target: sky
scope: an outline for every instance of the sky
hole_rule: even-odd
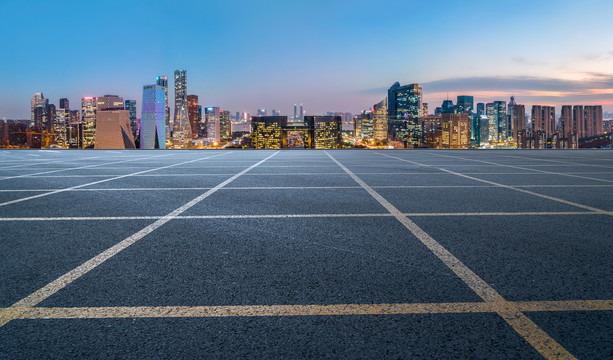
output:
[[[171,109],[174,100],[173,75],[175,69],[186,69],[188,93],[199,95],[200,105],[253,113],[259,108],[276,109],[285,114],[293,114],[293,104],[303,103],[308,114],[336,111],[358,113],[383,99],[393,82],[421,84],[431,112],[448,97],[455,101],[456,95],[473,95],[476,103],[507,99],[513,94],[520,104],[602,104],[605,111],[613,112],[613,1],[522,0],[510,1],[316,0],[268,1],[161,1],[149,0],[113,1],[0,1],[0,118],[25,119],[30,118],[30,100],[34,93],[41,92],[54,104],[59,105],[59,98],[68,97],[72,109],[79,109],[81,97],[111,94],[137,100],[139,118],[143,86],[154,83],[157,76],[169,76]]]

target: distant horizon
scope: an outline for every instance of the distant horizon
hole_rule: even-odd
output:
[[[602,105],[605,112],[613,112],[613,44],[610,40],[610,16],[613,12],[613,2],[601,0],[587,0],[580,3],[569,0],[494,2],[478,0],[467,2],[442,1],[427,3],[413,1],[387,0],[376,4],[358,0],[348,5],[343,1],[237,1],[230,3],[192,1],[129,3],[113,0],[105,1],[103,8],[94,3],[68,1],[52,6],[39,0],[27,3],[7,2],[0,4],[0,11],[8,16],[0,25],[7,37],[3,38],[0,47],[7,56],[0,58],[0,118],[25,119],[30,117],[30,98],[40,91],[57,106],[60,98],[68,98],[74,109],[82,97],[114,94],[137,102],[137,113],[140,118],[143,86],[154,83],[157,76],[167,76],[169,81],[169,106],[174,109],[174,69],[187,70],[187,93],[198,95],[203,106],[216,106],[234,112],[255,112],[259,107],[293,115],[293,105],[302,103],[308,113],[343,112],[358,113],[381,101],[387,94],[386,89],[397,81],[403,84],[418,83],[424,90],[423,101],[429,103],[430,113],[448,97],[455,102],[456,95],[472,95],[476,102],[508,101],[512,94],[523,105]],[[530,24],[539,23],[538,31]]]

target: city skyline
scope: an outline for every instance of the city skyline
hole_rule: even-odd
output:
[[[0,4],[0,11],[12,15],[1,26],[13,35],[3,40],[2,48],[10,55],[0,60],[5,85],[0,88],[0,118],[28,119],[29,98],[40,91],[55,104],[63,97],[76,104],[82,97],[112,94],[136,100],[139,115],[142,86],[153,82],[158,75],[172,78],[176,69],[187,69],[188,94],[198,94],[202,106],[216,106],[233,111],[255,112],[258,108],[275,109],[291,116],[294,103],[304,103],[308,114],[320,114],[330,111],[359,112],[380,101],[393,82],[418,83],[423,87],[424,99],[433,108],[448,96],[452,100],[458,95],[474,95],[475,103],[507,100],[512,95],[528,107],[534,104],[553,105],[559,110],[565,104],[600,104],[606,112],[613,112],[613,46],[609,45],[607,18],[613,5],[603,1],[591,1],[580,3],[544,1],[536,4],[519,1],[511,5],[474,2],[469,6],[452,3],[423,4],[389,1],[386,6],[374,7],[365,2],[356,2],[350,9],[341,2],[289,4],[270,2],[266,4],[234,3],[230,5],[184,2],[175,7],[159,3],[121,5],[119,12],[107,20],[89,5],[75,2],[53,8],[20,5],[16,3]],[[183,37],[172,25],[145,31],[145,25],[159,12],[176,22],[174,15],[185,6],[191,10],[184,15]],[[78,56],[40,56],[40,46],[31,46],[31,39],[42,35],[52,49],[65,49],[66,55],[76,51]],[[120,43],[94,42],[97,46],[85,47],[79,43],[84,33],[125,40]],[[73,19],[68,27],[45,21],[60,15]],[[207,13],[215,13],[205,27],[192,22]],[[395,12],[411,14],[409,24],[392,19]],[[581,29],[570,32],[562,18],[582,24]],[[401,44],[393,55],[383,55],[374,48],[389,48]],[[538,19],[540,31],[533,31],[530,24]],[[420,29],[419,36],[410,36],[411,27]],[[174,109],[174,96],[169,96],[169,106]]]

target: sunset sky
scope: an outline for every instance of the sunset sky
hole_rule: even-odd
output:
[[[57,106],[61,97],[68,97],[73,109],[80,108],[80,97],[113,94],[136,100],[140,108],[143,85],[152,84],[159,75],[169,76],[171,107],[174,97],[172,76],[175,69],[187,69],[188,93],[199,95],[201,105],[253,113],[257,108],[276,109],[290,115],[294,103],[303,103],[308,113],[339,111],[357,113],[386,97],[386,89],[395,82],[421,84],[431,111],[446,98],[462,94],[475,96],[475,102],[506,100],[513,94],[521,104],[603,104],[605,111],[613,112],[613,1],[607,1],[323,1],[142,1],[58,1],[0,1],[1,24],[0,50],[0,118],[18,119],[30,117],[30,97],[40,91]]]

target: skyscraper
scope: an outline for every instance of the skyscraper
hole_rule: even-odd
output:
[[[260,116],[267,116],[267,110],[265,109],[258,109],[257,111],[257,115]]]
[[[514,135],[513,128],[513,115],[514,107],[518,104],[516,104],[514,96],[511,96],[510,101],[507,107],[505,127],[503,130],[504,137],[508,139]],[[516,139],[516,137],[513,138]]]
[[[48,116],[48,108],[49,104],[48,99],[44,98],[43,93],[36,93],[31,99],[31,119],[30,126],[36,126],[40,127],[44,121],[44,117]],[[35,111],[36,107],[40,109],[35,117]]]
[[[113,95],[107,95],[97,98],[96,125],[96,135],[94,148],[99,149],[135,149],[135,144],[130,125],[130,111],[124,109],[124,103],[123,98]]]
[[[232,133],[230,116],[230,112],[225,110],[220,112],[220,140],[221,142],[230,141],[232,138]]]
[[[152,149],[156,148],[156,144],[161,149],[165,149],[165,137],[166,133],[165,114],[165,92],[164,87],[155,84],[151,85],[147,85],[143,87],[143,95],[141,119],[141,127],[140,132],[141,136],[140,145],[140,149]]]
[[[69,113],[70,108],[69,104],[69,100],[66,98],[60,98],[59,103],[59,108],[62,109],[67,110]]]
[[[603,110],[601,105],[585,105],[584,110],[585,131],[587,137],[591,137],[603,134]]]
[[[494,101],[494,109],[496,117],[495,122],[496,120],[497,129],[498,135],[497,133],[497,138],[499,141],[503,141],[507,140],[507,127],[508,129],[507,120],[507,116],[506,101]]]
[[[187,108],[187,93],[186,74],[186,70],[176,70],[174,73],[175,100],[175,105],[174,122],[178,122],[180,115],[181,111],[181,107],[185,105]],[[172,127],[176,129],[176,126]]]
[[[388,129],[390,140],[402,141],[406,147],[414,147],[420,144],[421,138],[421,131],[419,121],[422,109],[422,88],[417,84],[413,84],[401,86],[397,81],[388,89]]]
[[[469,118],[472,114],[473,112],[474,96],[462,95],[457,96],[456,112],[461,114],[462,113],[469,114]]]
[[[388,111],[387,106],[387,98],[385,98],[380,102],[373,106],[373,138],[375,142],[380,143],[387,143],[388,129],[388,122],[387,115]]]
[[[304,114],[303,105],[301,102],[300,107],[300,112],[298,120],[299,121],[301,122],[304,121]]]
[[[192,126],[189,119],[188,110],[188,105],[186,101],[180,108],[179,119],[175,121],[173,133],[172,138],[172,142],[173,148],[184,149],[191,148],[193,143]]]
[[[514,104],[512,107],[512,113],[510,114],[511,120],[512,136],[515,142],[519,141],[518,140],[518,133],[526,129],[526,119],[525,106],[520,104]]]
[[[83,134],[83,148],[90,148],[94,146],[95,139],[96,115],[96,110],[97,106],[95,97],[84,97],[81,101],[82,105],[81,114],[82,118]]]
[[[298,105],[294,104],[294,113],[292,121],[295,122],[298,120],[297,117],[297,106]]]
[[[199,106],[198,101],[198,95],[187,95],[188,111],[188,116],[191,127],[192,138],[197,138],[199,129],[200,121],[198,110]]]
[[[533,132],[541,132],[545,134],[545,139],[550,138],[553,133],[555,133],[555,107],[551,106],[537,105],[532,105],[532,128]]]
[[[582,138],[586,136],[585,130],[584,113],[584,107],[581,105],[576,105],[574,106],[573,107],[573,132],[577,134],[578,138]]]
[[[573,116],[572,105],[563,105],[561,109],[560,126],[560,132],[565,136],[573,133]]]
[[[137,119],[136,100],[125,100],[124,105],[125,110],[129,111],[130,127],[134,138],[136,138],[137,130],[138,130],[137,123]]]
[[[205,117],[207,136],[207,140],[209,143],[218,144],[221,142],[220,131],[220,107],[206,107],[205,110]]]
[[[173,127],[171,126],[173,125],[170,120],[170,111],[168,99],[168,77],[166,76],[158,76],[156,80],[156,84],[165,88],[165,113],[166,133],[166,137],[170,137],[170,131],[171,131]]]

